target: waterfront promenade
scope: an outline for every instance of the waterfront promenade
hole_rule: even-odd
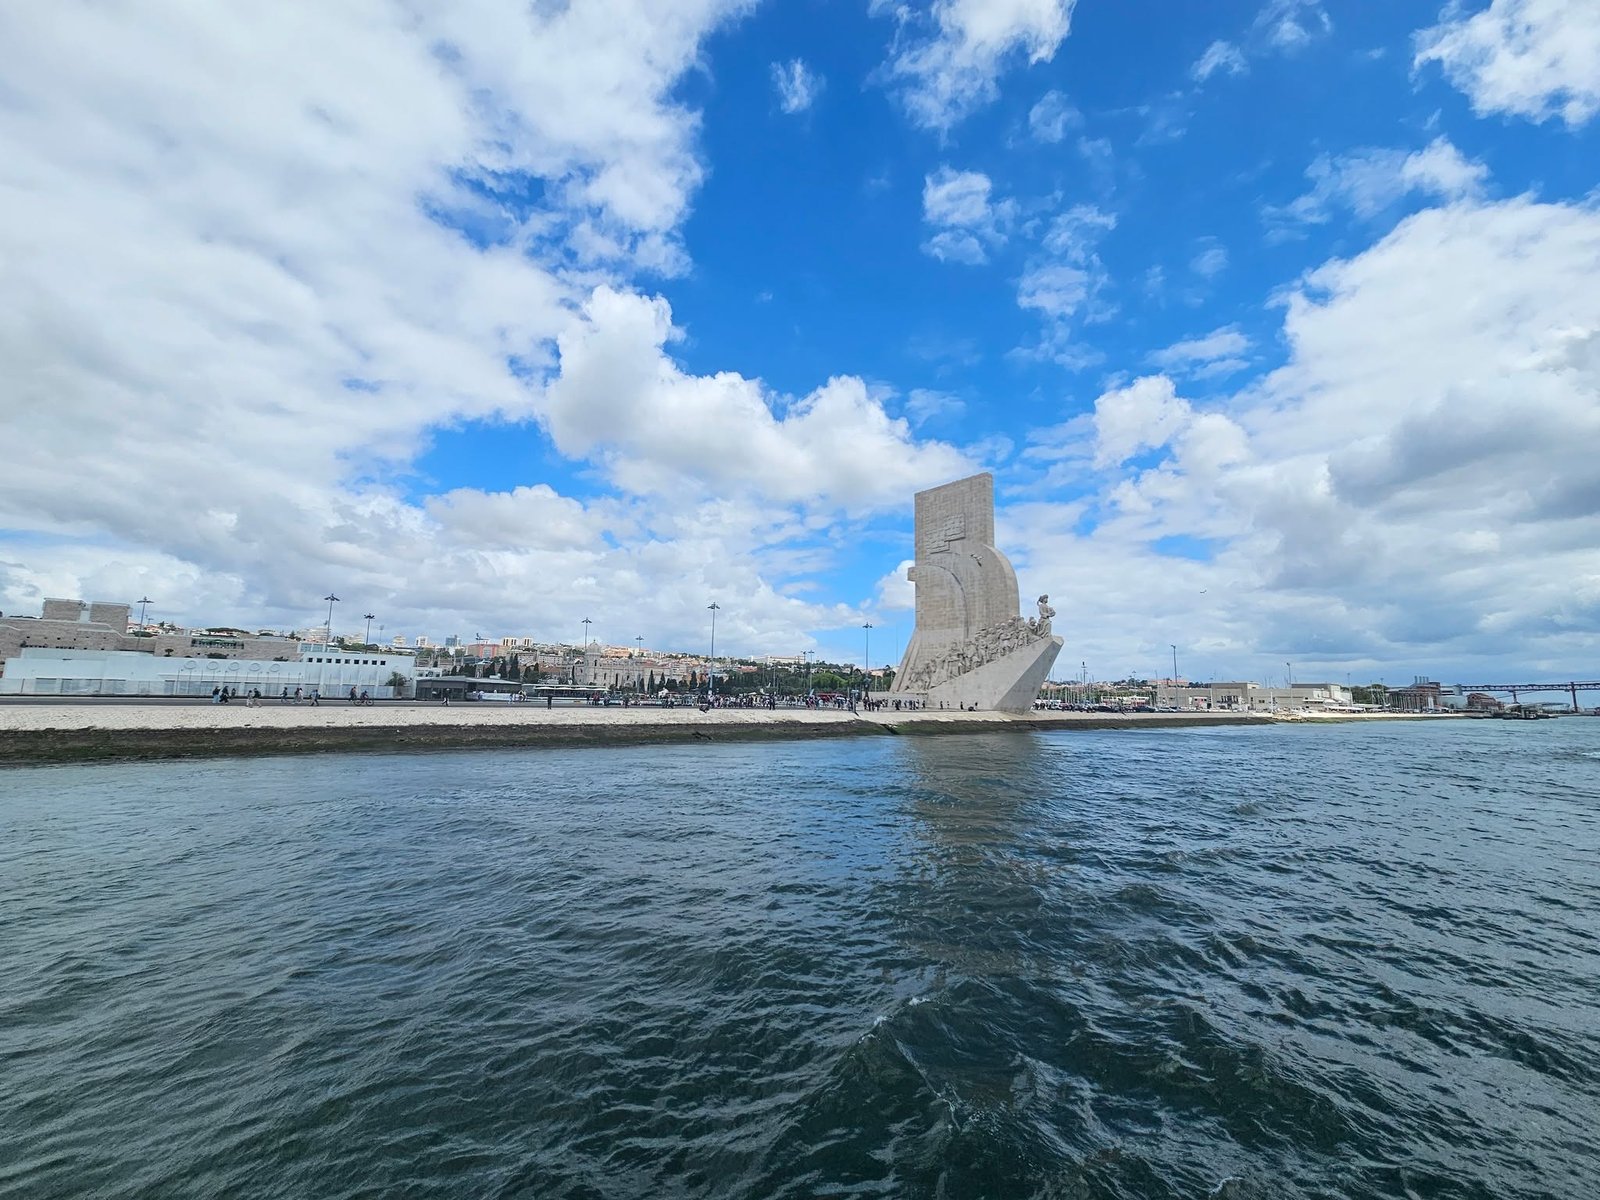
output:
[[[361,706],[327,700],[317,707],[263,702],[262,706],[89,701],[0,704],[0,764],[107,759],[149,759],[308,752],[628,744],[704,740],[795,739],[906,734],[921,735],[1014,730],[1072,730],[1264,724],[1266,719],[1246,714],[1125,714],[1038,712],[1018,716],[991,712],[924,711],[920,712],[721,708],[703,712],[697,708],[557,706],[479,703],[448,706],[401,703]]]

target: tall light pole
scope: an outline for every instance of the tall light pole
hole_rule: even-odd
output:
[[[811,667],[811,660],[816,651],[808,650],[802,650],[802,657],[805,669],[805,684],[806,694],[809,698],[811,691],[810,683]]]
[[[140,606],[140,615],[139,622],[141,634],[144,630],[147,605],[152,602],[148,597],[144,597],[138,602]]]
[[[370,630],[372,621],[375,619],[375,614],[368,613],[364,615],[365,626],[364,639],[364,644],[370,644]]]
[[[635,639],[636,643],[636,656],[642,657],[642,635],[636,635]]]
[[[715,628],[716,614],[721,606],[714,602],[707,606],[711,614],[711,633],[709,662],[708,695],[714,698],[715,684]]]
[[[864,631],[864,649],[862,699],[865,700],[870,681],[870,630],[874,627],[870,621],[864,623],[862,627]]]
[[[582,622],[584,629],[583,641],[580,647],[580,660],[587,669],[587,656],[589,645],[589,627],[592,623],[591,618],[583,618]],[[575,662],[573,672],[573,682],[576,687],[577,681],[578,666]]]
[[[323,598],[329,602],[326,633],[326,643],[332,644],[332,635],[331,622],[334,604],[340,601],[340,598],[330,592],[329,595]]]
[[[1177,700],[1178,674],[1176,644],[1169,644],[1172,651],[1173,661],[1172,691],[1175,707]]]

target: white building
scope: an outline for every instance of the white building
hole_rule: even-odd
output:
[[[141,652],[84,650],[26,647],[6,663],[4,676],[0,676],[0,694],[52,696],[208,696],[218,686],[229,688],[242,696],[254,687],[267,697],[315,689],[328,698],[347,695],[352,686],[378,699],[412,695],[415,670],[412,656],[381,651],[361,652],[323,643],[304,643],[299,661],[161,657]],[[391,687],[390,680],[397,673],[406,680],[403,687]]]
[[[1184,710],[1260,712],[1293,711],[1336,711],[1352,706],[1351,692],[1341,685],[1328,683],[1296,684],[1288,688],[1264,687],[1248,681],[1230,681],[1205,684],[1189,684],[1176,687],[1159,683],[1155,690],[1155,703],[1160,706],[1174,706]]]

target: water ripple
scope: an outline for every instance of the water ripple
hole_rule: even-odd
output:
[[[1517,730],[1497,723],[958,737],[841,744],[680,747],[10,770],[0,823],[0,1194],[33,1197],[648,1197],[1431,1198],[1503,1200],[1600,1196],[1600,931],[1599,723],[1571,720]]]

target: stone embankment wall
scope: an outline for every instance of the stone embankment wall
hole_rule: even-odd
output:
[[[437,707],[413,705],[350,707],[329,703],[319,707],[175,705],[170,707],[105,704],[0,704],[0,766],[104,760],[141,760],[275,754],[630,745],[648,743],[810,739],[833,737],[1018,732],[1271,723],[1245,715],[1132,715],[1039,713],[1016,716],[997,713],[871,713],[742,710],[542,708],[534,705]]]

